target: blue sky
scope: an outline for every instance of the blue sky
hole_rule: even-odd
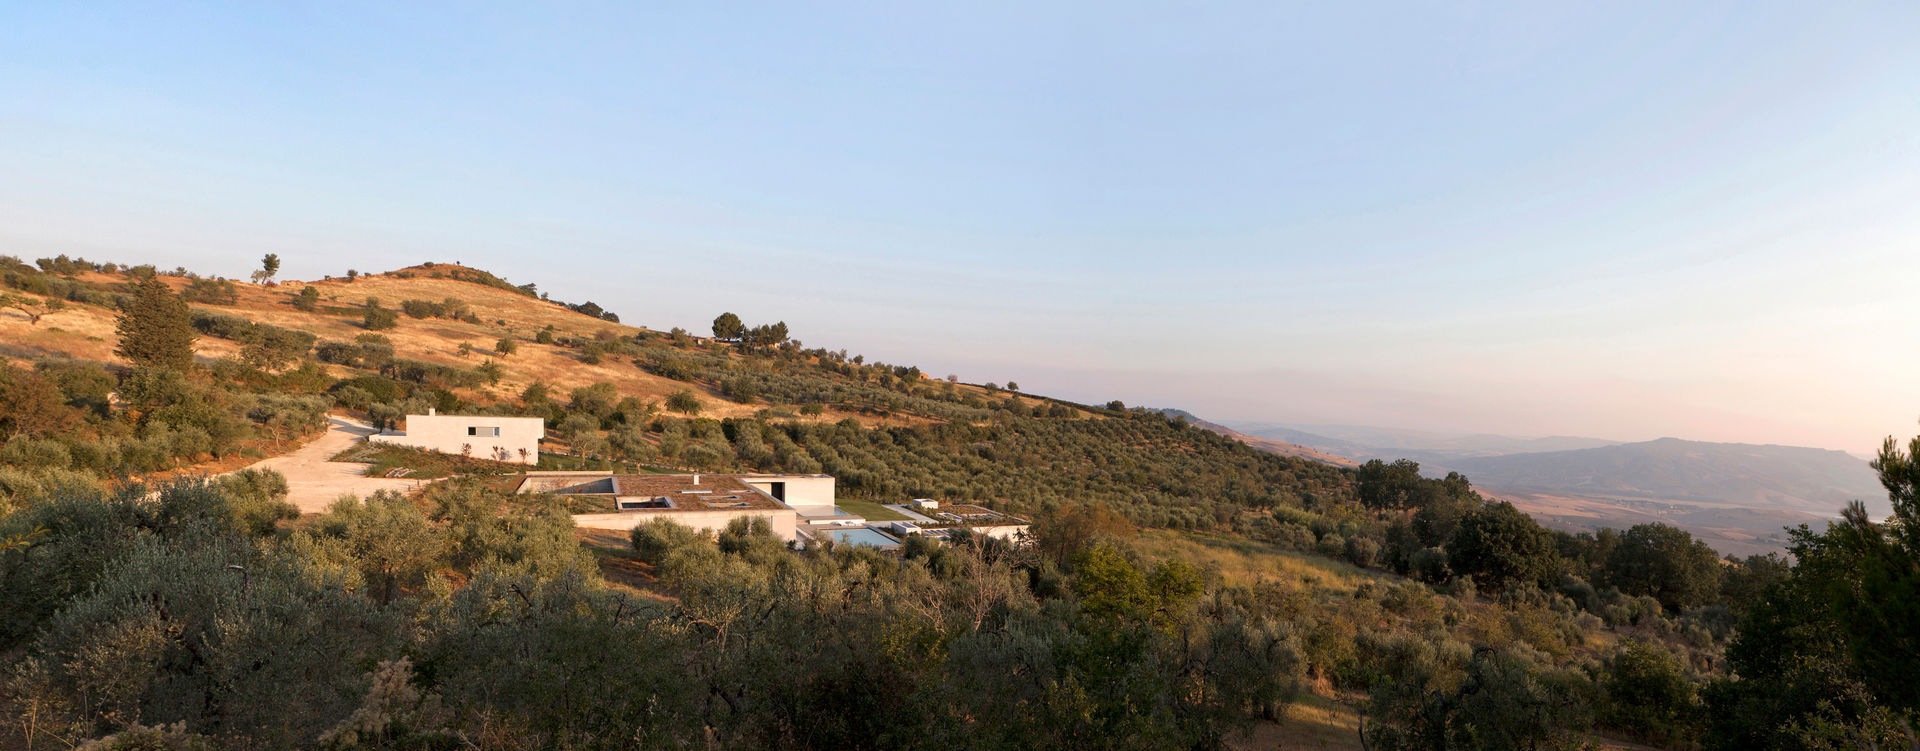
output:
[[[85,4],[0,7],[0,253],[144,260],[243,278],[263,252],[278,252],[296,279],[440,260],[481,266],[571,300],[593,299],[644,326],[702,328],[723,309],[752,321],[784,319],[805,342],[1072,398],[1184,407],[1216,419],[1359,423],[1441,430],[1793,443],[1863,451],[1920,418],[1920,338],[1912,325],[1920,301],[1920,9],[1910,4],[1201,4],[694,4]]]

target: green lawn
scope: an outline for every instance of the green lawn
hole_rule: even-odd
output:
[[[589,458],[542,452],[534,469],[544,471],[609,471],[625,474],[649,474],[672,473],[642,465],[637,465],[629,462],[615,461],[597,458]]]
[[[1401,578],[1387,572],[1362,569],[1347,562],[1295,551],[1266,543],[1214,534],[1152,530],[1141,533],[1134,541],[1135,546],[1150,559],[1161,560],[1177,557],[1196,564],[1211,565],[1229,581],[1248,582],[1279,574],[1285,578],[1306,581],[1342,592],[1350,592],[1363,581],[1399,582]]]
[[[888,508],[877,502],[862,500],[838,499],[835,504],[841,511],[874,521],[906,521],[910,518]]]

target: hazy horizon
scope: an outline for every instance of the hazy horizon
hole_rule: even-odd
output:
[[[594,300],[634,324],[704,331],[718,312],[786,322],[803,342],[1078,400],[1180,408],[1214,420],[1367,425],[1448,432],[1777,443],[1866,452],[1920,430],[1920,348],[1908,330],[1920,280],[1920,45],[1920,9],[1910,5],[1531,8],[1025,5],[788,7],[384,5],[248,8],[126,4],[0,8],[0,253],[29,259],[63,253],[244,278],[264,252],[280,254],[288,280],[446,260],[485,268],[570,301]]]

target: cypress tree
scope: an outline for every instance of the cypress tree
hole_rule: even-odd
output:
[[[134,283],[133,295],[125,303],[115,323],[120,342],[115,352],[136,365],[184,370],[192,363],[193,343],[198,336],[192,327],[188,305],[156,277],[149,276]]]

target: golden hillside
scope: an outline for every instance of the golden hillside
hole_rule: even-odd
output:
[[[384,308],[397,311],[405,300],[458,300],[470,307],[475,320],[398,315],[397,327],[377,332],[391,340],[397,357],[468,369],[490,360],[501,366],[505,376],[495,385],[453,389],[462,399],[484,404],[511,398],[537,380],[545,382],[560,399],[571,390],[603,382],[613,384],[623,396],[658,402],[683,389],[691,390],[702,403],[702,417],[742,417],[773,405],[740,403],[719,393],[718,384],[700,374],[683,381],[648,373],[629,357],[609,356],[592,365],[566,342],[632,338],[643,332],[666,340],[670,335],[592,317],[510,288],[487,272],[455,264],[428,263],[384,273],[262,285],[232,280],[232,304],[190,303],[193,310],[244,318],[259,323],[313,333],[320,342],[350,342],[368,330],[361,323],[370,297]],[[115,311],[103,305],[70,304],[66,309],[46,314],[35,326],[20,309],[0,310],[0,356],[18,362],[49,357],[70,357],[125,365],[115,354]],[[843,405],[824,405],[823,413],[794,419],[836,421],[850,417],[869,425],[926,422],[926,417],[908,412],[846,409]],[[712,338],[684,335],[670,337],[676,347],[691,353],[728,358],[743,369],[775,367],[743,356]],[[195,343],[196,355],[206,363],[239,353],[240,343],[203,334]],[[82,271],[67,278],[105,289],[116,289],[127,280],[123,274]],[[292,303],[302,288],[310,285],[321,293],[317,311],[298,311]],[[941,384],[951,395],[989,397],[985,388],[963,384]],[[325,364],[329,376],[348,377],[366,373],[340,364]],[[185,290],[192,281],[184,276],[161,276],[175,291]],[[518,350],[509,356],[496,351],[497,340],[514,339]],[[535,337],[551,326],[555,344],[540,344]],[[1017,400],[1032,407],[1044,401],[1020,396]],[[470,355],[459,354],[463,342],[471,347]],[[31,300],[41,297],[15,292]],[[497,286],[472,279],[493,280]]]

